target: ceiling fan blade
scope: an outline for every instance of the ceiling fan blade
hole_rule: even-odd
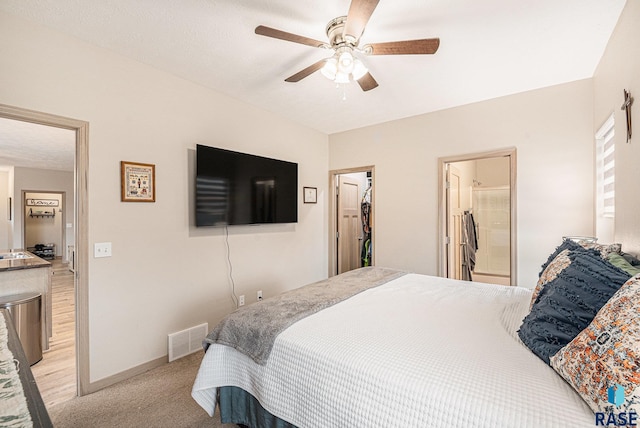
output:
[[[368,73],[364,75],[364,76],[357,80],[358,84],[359,84],[363,91],[368,91],[377,87],[378,85],[377,81],[376,81],[370,73]]]
[[[309,66],[295,74],[284,80],[287,82],[297,82],[310,75],[323,67],[327,59],[323,59]]]
[[[343,31],[343,39],[350,35],[355,41],[359,40],[372,14],[379,2],[379,0],[352,0],[348,13],[345,25]]]
[[[394,42],[376,43],[370,44],[364,47],[371,47],[371,55],[393,55],[416,54],[433,54],[438,50],[440,42],[440,38],[432,38],[430,39],[424,39],[401,41]]]
[[[327,44],[324,42],[309,38],[291,33],[286,32],[272,28],[260,25],[261,26],[256,27],[255,32],[256,34],[264,36],[283,40],[315,47],[320,47]]]

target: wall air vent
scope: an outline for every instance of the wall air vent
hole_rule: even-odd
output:
[[[202,349],[202,343],[208,332],[208,324],[204,323],[178,332],[168,334],[168,358],[169,362],[173,361]]]

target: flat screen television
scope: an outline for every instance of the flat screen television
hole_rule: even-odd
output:
[[[196,227],[258,224],[277,223],[296,223],[298,212],[298,164],[290,162],[201,145],[196,145],[196,184],[195,189]]]

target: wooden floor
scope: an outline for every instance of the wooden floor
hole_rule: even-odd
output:
[[[68,270],[68,265],[62,263],[59,258],[52,262],[53,266],[52,287],[53,327],[49,350],[43,353],[43,360],[30,367],[46,406],[50,407],[56,404],[73,399],[76,395],[75,341],[75,303],[74,274]]]

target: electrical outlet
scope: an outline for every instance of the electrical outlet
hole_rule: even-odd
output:
[[[245,297],[244,295],[240,295],[238,301],[238,306],[244,306],[245,304]]]
[[[260,291],[257,291],[257,300],[260,301],[264,298],[263,297],[262,290],[258,290]]]

